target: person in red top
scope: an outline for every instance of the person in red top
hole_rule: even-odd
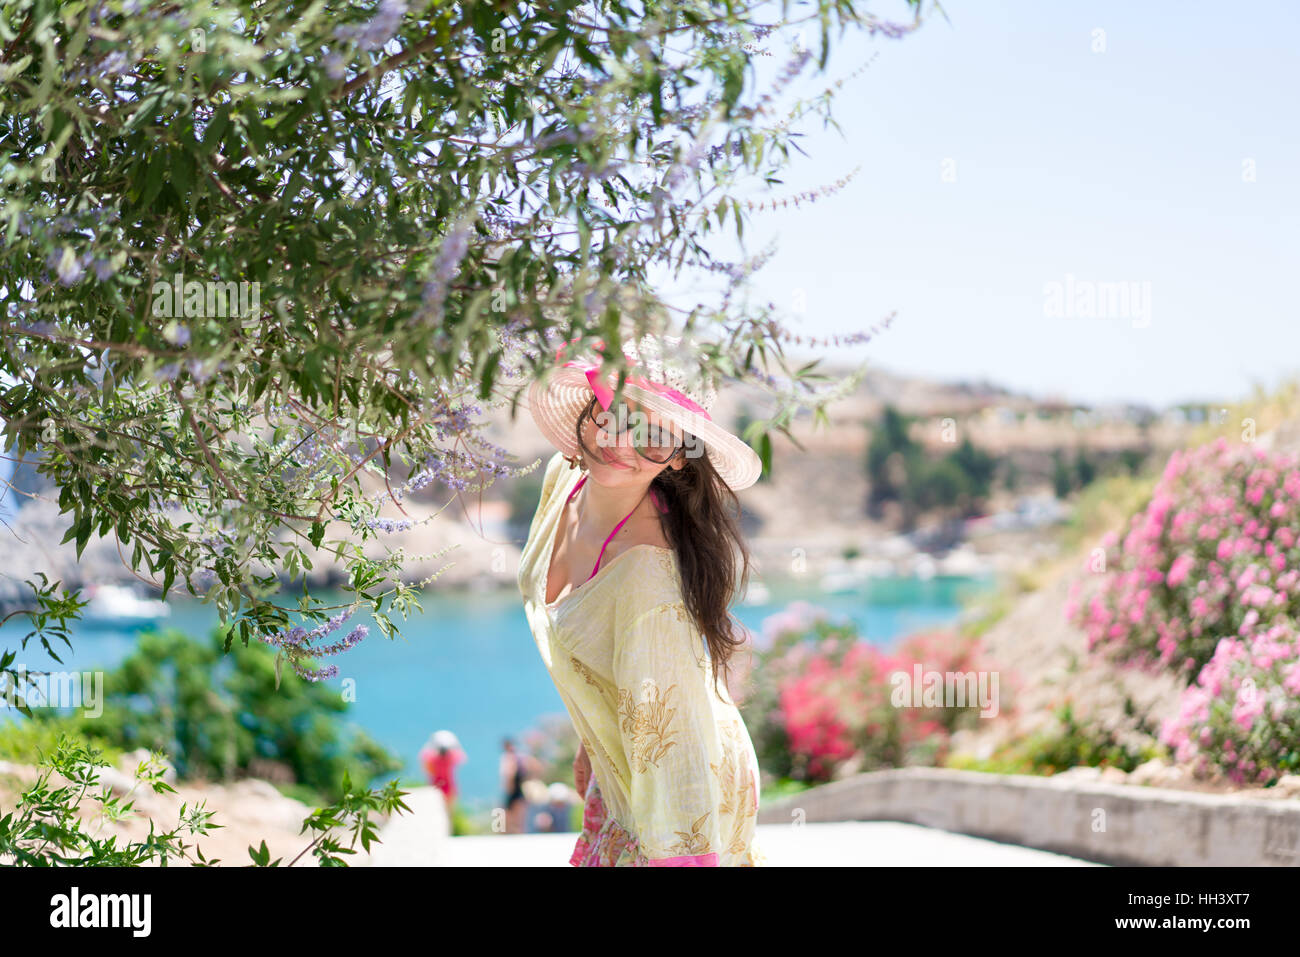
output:
[[[467,758],[456,737],[451,731],[439,730],[432,735],[420,751],[420,759],[431,785],[438,788],[443,794],[450,816],[457,794],[454,777],[454,768],[464,762]]]

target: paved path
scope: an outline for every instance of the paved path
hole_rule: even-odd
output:
[[[374,866],[431,866],[442,854],[441,850],[450,840],[446,806],[440,790],[430,786],[410,788],[402,800],[411,809],[393,815],[378,833],[380,843],[372,844],[368,861],[359,847],[356,863]]]
[[[887,822],[841,822],[792,825],[758,825],[757,840],[773,866],[1099,866],[1087,861],[905,823]],[[439,866],[566,866],[577,836],[573,833],[556,834],[496,835],[449,838],[433,860],[421,862]]]

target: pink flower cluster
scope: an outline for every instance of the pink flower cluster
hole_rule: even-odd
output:
[[[1175,748],[1179,762],[1194,762],[1198,772],[1221,771],[1237,783],[1267,783],[1282,774],[1300,769],[1300,635],[1292,621],[1282,621],[1246,640],[1224,637],[1212,658],[1181,698],[1179,714],[1162,725],[1161,738]]]
[[[1185,760],[1199,755],[1198,768],[1220,770],[1238,780],[1260,782],[1300,765],[1300,727],[1292,710],[1265,707],[1298,681],[1287,663],[1300,660],[1295,622],[1300,619],[1300,464],[1295,457],[1220,440],[1171,457],[1147,507],[1134,516],[1121,542],[1114,533],[1105,540],[1105,578],[1086,600],[1079,600],[1081,582],[1075,582],[1065,614],[1087,632],[1088,648],[1122,663],[1175,670],[1190,682],[1179,718],[1165,723],[1160,736]]]
[[[837,766],[856,755],[864,768],[899,766],[908,763],[934,763],[946,752],[959,715],[970,708],[894,707],[891,675],[900,670],[911,676],[914,664],[920,663],[924,671],[975,671],[976,641],[951,632],[919,634],[901,642],[891,654],[848,634],[827,638],[816,644],[805,642],[793,645],[777,660],[767,664],[778,673],[779,712],[792,758],[805,767],[808,780],[829,780]]]
[[[857,731],[870,732],[881,725],[883,712],[889,705],[888,690],[881,679],[880,670],[888,666],[886,657],[870,644],[855,644],[836,663],[827,650],[804,655],[799,672],[779,684],[780,709],[792,756],[804,759],[810,780],[828,780],[835,766],[851,757],[857,749],[854,741]]]

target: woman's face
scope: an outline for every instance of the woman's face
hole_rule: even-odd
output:
[[[656,463],[638,452],[634,444],[634,436],[646,436],[650,442],[649,453],[656,459],[668,454],[674,442],[680,447],[684,440],[681,432],[653,412],[644,409],[632,399],[624,398],[624,411],[621,422],[618,407],[613,405],[607,412],[597,402],[591,414],[583,423],[584,461],[602,485],[646,485],[665,468],[682,468],[683,453],[679,452],[666,463]]]

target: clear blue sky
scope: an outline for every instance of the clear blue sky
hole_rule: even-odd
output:
[[[897,41],[846,34],[823,75],[808,68],[794,88],[808,94],[852,72],[878,49],[876,61],[840,89],[832,109],[844,136],[811,116],[802,127],[807,158],[797,155],[780,196],[834,182],[861,163],[858,176],[837,195],[794,210],[755,213],[745,236],[752,252],[776,235],[780,251],[755,278],[754,292],[789,313],[801,288],[807,305],[800,327],[814,336],[865,328],[897,309],[892,327],[853,353],[883,368],[942,379],[988,379],[1018,390],[1082,401],[1231,400],[1300,372],[1300,325],[1293,278],[1300,274],[1300,127],[1295,97],[1300,88],[1300,3],[1266,2],[1233,8],[1201,2],[1012,2],[952,0],[944,5],[951,22],[934,15],[915,33]],[[1044,285],[1069,275],[1078,280],[1150,283],[1150,322],[1144,326],[1123,318],[1054,318],[1046,315]],[[716,256],[737,258],[733,230],[709,243]],[[908,19],[904,3],[864,6],[885,19]],[[1096,28],[1105,30],[1106,52],[1092,52]],[[1243,182],[1243,160],[1254,160],[1256,182]],[[955,162],[955,183],[940,176],[946,159]],[[764,72],[774,74],[787,60],[782,49]]]

